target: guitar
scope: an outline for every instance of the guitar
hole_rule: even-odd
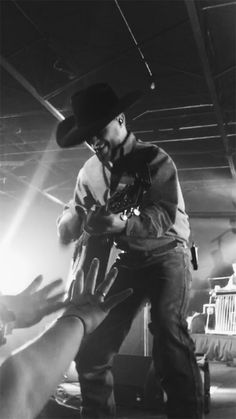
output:
[[[75,276],[78,269],[83,269],[85,275],[87,274],[93,258],[95,257],[100,260],[100,265],[97,283],[104,278],[109,260],[110,255],[113,244],[114,237],[109,235],[93,236],[84,231],[76,243],[74,251],[72,267],[72,279],[75,279]],[[140,204],[145,191],[150,184],[151,183],[137,174],[134,179],[134,183],[127,185],[121,190],[114,193],[107,202],[104,208],[104,212],[116,214],[120,213],[123,220],[130,218],[133,214],[137,216],[140,214]],[[100,207],[95,207],[95,211]]]

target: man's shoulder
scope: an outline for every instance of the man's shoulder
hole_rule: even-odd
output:
[[[138,139],[137,138],[136,145],[136,150],[147,149],[156,149],[159,147],[156,144],[151,142],[145,141]]]
[[[77,177],[77,182],[86,182],[89,177],[90,179],[95,171],[96,173],[99,169],[100,163],[96,156],[94,155],[93,155],[85,161],[83,165],[79,171]]]
[[[135,160],[140,163],[141,166],[144,163],[148,166],[150,171],[154,172],[158,170],[160,166],[163,166],[163,164],[170,163],[174,166],[174,162],[170,155],[163,149],[158,145],[154,143],[139,141],[137,141],[136,151],[136,155]]]
[[[109,173],[108,169],[104,168],[103,164],[101,162],[97,157],[96,155],[93,155],[85,162],[83,166],[80,170],[78,176],[78,181],[85,183],[89,183],[89,184],[93,183],[97,184],[97,182],[105,180],[104,179],[104,172],[106,173],[107,177],[109,177]]]
[[[96,155],[92,155],[91,157],[87,159],[83,165],[82,169],[83,169],[87,170],[96,167],[94,166],[98,166],[100,165],[100,161],[98,159]]]
[[[99,174],[102,170],[102,164],[96,155],[92,155],[89,159],[86,160],[82,167],[80,171],[80,173],[84,175],[85,174],[90,176],[94,173],[99,172]]]
[[[169,154],[158,144],[157,140],[156,142],[146,142],[141,140],[137,140],[136,147],[136,149],[138,152],[143,151],[147,151],[147,153],[149,152],[150,154],[153,153],[153,155],[157,155],[158,153],[163,154]]]
[[[156,144],[148,142],[143,142],[145,141],[138,140],[136,144],[135,153],[137,159],[137,157],[149,164],[151,164],[156,158],[160,152],[161,149]]]

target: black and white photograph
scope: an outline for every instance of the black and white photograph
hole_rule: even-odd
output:
[[[236,419],[236,0],[0,0],[0,419]]]

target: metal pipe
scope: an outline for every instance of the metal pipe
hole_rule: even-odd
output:
[[[160,112],[178,111],[181,110],[197,109],[207,107],[213,107],[213,104],[197,104],[195,105],[189,105],[177,107],[164,108],[158,109],[153,109],[147,110],[133,118],[133,120],[135,120],[139,118],[145,116],[143,115],[150,114]]]
[[[224,169],[228,169],[228,166],[211,166],[207,167],[202,166],[200,167],[180,168],[178,168],[179,173],[181,171],[191,171],[202,170],[200,171],[205,170],[209,170]]]
[[[216,80],[221,77],[230,72],[235,70],[236,68],[236,66],[232,66],[228,68],[223,71],[222,72],[215,75],[214,78]]]
[[[212,5],[203,7],[202,10],[206,10],[219,8],[226,7],[234,5],[235,7],[236,3],[231,1],[231,2],[219,4]]]
[[[214,211],[198,211],[200,212],[194,211],[188,211],[189,216],[192,218],[224,218],[228,220],[235,213],[231,212],[227,212],[219,211],[220,212]]]
[[[205,140],[217,140],[221,138],[221,135],[214,135],[210,136],[204,136],[181,138],[166,139],[151,141],[151,143],[159,143],[166,142],[164,143],[173,142],[178,142],[182,141],[183,142],[188,141]],[[230,134],[226,137],[229,137],[236,136],[236,132],[235,134]]]
[[[117,7],[122,17],[129,32],[131,36],[142,60],[148,72],[150,77],[154,76],[153,75],[152,71],[149,64],[146,59],[143,53],[141,48],[138,43],[130,26],[119,4],[117,0],[114,0]]]
[[[23,76],[4,58],[1,54],[0,56],[0,65],[26,89],[34,98],[54,116],[57,120],[61,121],[65,119],[63,115],[50,103],[41,96],[32,85],[32,84],[27,81],[24,76]]]

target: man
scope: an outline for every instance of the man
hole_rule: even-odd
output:
[[[153,360],[157,374],[167,395],[167,418],[196,419],[202,418],[202,385],[199,371],[194,354],[194,346],[187,329],[186,314],[191,283],[190,253],[187,246],[189,235],[189,226],[176,168],[170,156],[157,146],[137,140],[132,132],[127,129],[124,111],[141,97],[138,92],[131,92],[120,99],[107,84],[102,83],[93,85],[76,93],[72,98],[72,106],[74,115],[67,118],[59,124],[57,131],[57,141],[60,147],[71,147],[85,142],[96,154],[86,161],[79,173],[73,199],[58,220],[58,231],[61,241],[65,244],[77,239],[84,230],[97,241],[97,245],[107,239],[112,240],[121,251],[115,264],[119,271],[113,293],[130,286],[135,291],[130,298],[112,311],[101,326],[85,340],[76,359],[83,400],[83,418],[113,418],[115,414],[115,407],[111,369],[113,355],[117,353],[132,324],[134,318],[144,300],[148,298],[151,304],[151,319],[150,330],[153,335]]]
[[[70,298],[64,304],[67,308],[61,317],[54,323],[39,337],[18,350],[1,365],[0,370],[0,418],[5,419],[33,419],[42,409],[49,398],[54,392],[57,385],[77,352],[83,338],[91,333],[104,319],[112,308],[130,295],[133,291],[127,289],[116,295],[105,298],[117,275],[117,269],[110,270],[105,280],[96,288],[96,280],[100,261],[93,259],[85,283],[82,270],[78,270],[76,277],[69,292]]]

